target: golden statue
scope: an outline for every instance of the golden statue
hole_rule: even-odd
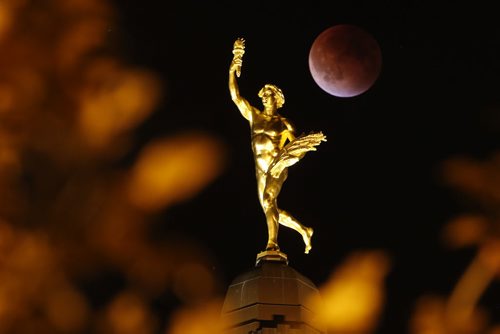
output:
[[[254,107],[244,98],[240,94],[236,79],[241,74],[242,60],[245,50],[245,40],[240,38],[235,41],[233,48],[233,58],[229,70],[229,88],[232,99],[241,113],[249,122],[251,130],[251,141],[256,170],[258,197],[266,217],[268,229],[268,239],[266,251],[280,251],[277,240],[279,223],[300,232],[305,244],[305,254],[311,249],[311,238],[313,234],[313,229],[303,225],[287,212],[278,208],[277,199],[283,184],[288,174],[288,168],[298,162],[309,151],[315,151],[318,145],[327,138],[320,132],[295,137],[295,130],[290,121],[280,115],[277,110],[285,103],[284,95],[279,87],[268,83],[259,91],[258,95],[261,99],[264,107],[262,111]]]

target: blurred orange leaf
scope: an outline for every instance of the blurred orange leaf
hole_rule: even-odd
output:
[[[221,142],[210,136],[199,133],[191,133],[155,141],[143,149],[136,164],[131,173],[127,193],[131,202],[145,210],[156,210],[188,199],[197,193],[222,172],[224,152]]]

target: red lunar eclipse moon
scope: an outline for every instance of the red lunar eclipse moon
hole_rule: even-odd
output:
[[[379,75],[381,67],[381,52],[377,41],[369,34],[360,28],[353,25],[344,24],[331,27],[325,30],[316,38],[311,47],[309,55],[309,69],[314,80],[323,90],[332,95],[339,97],[352,97],[363,93],[371,87]]]

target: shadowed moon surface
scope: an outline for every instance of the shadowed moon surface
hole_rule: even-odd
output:
[[[363,93],[369,89],[375,82],[380,72],[381,66],[381,52],[378,43],[372,36],[362,29],[353,25],[343,24],[331,27],[325,30],[316,38],[311,47],[309,55],[309,69],[314,80],[323,90],[332,95],[339,97],[352,97]]]

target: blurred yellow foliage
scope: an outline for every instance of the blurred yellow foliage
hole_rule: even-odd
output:
[[[149,334],[157,332],[157,325],[153,318],[147,301],[130,291],[126,291],[117,296],[108,306],[106,313],[105,323],[104,328],[106,333],[125,334]]]
[[[173,292],[186,304],[190,305],[205,302],[215,294],[215,284],[213,275],[207,268],[200,263],[183,263],[176,271],[174,275]]]
[[[448,297],[424,296],[416,303],[416,307],[411,319],[410,326],[412,334],[425,334],[429,333],[444,334],[471,334],[494,333],[497,327],[492,326],[489,312],[481,305],[480,300],[490,284],[500,276],[500,236],[498,236],[500,219],[500,153],[493,153],[491,158],[481,161],[463,157],[458,157],[447,160],[443,165],[443,180],[453,187],[468,195],[468,200],[478,208],[477,212],[470,214],[462,214],[445,225],[443,236],[447,246],[453,248],[476,246],[478,251],[475,256],[458,279],[456,284]]]
[[[477,245],[483,241],[487,235],[488,221],[484,217],[476,215],[463,215],[454,219],[445,226],[443,233],[444,240],[447,246],[454,248]]]
[[[110,52],[114,14],[111,2],[102,0],[1,0],[0,5],[0,145],[0,333],[157,333],[161,320],[150,307],[152,301],[170,288],[187,300],[209,299],[214,290],[214,279],[204,267],[208,257],[191,241],[165,236],[151,243],[149,230],[156,211],[193,197],[218,176],[223,168],[223,145],[207,133],[189,133],[153,140],[128,167],[119,163],[130,150],[135,131],[155,110],[163,94],[163,84],[151,71],[126,64]],[[98,285],[98,277],[114,272],[122,283],[109,296],[95,296],[83,287]],[[204,278],[203,282],[186,279],[190,274]]]
[[[494,205],[497,209],[500,202],[500,152],[495,152],[489,159],[482,161],[477,161],[469,158],[461,157],[452,158],[445,162],[443,166],[443,174],[445,181],[455,188],[464,192],[470,195],[478,201],[486,205]]]
[[[158,80],[151,74],[142,70],[133,70],[121,67],[113,59],[100,59],[88,66],[87,83],[79,99],[81,107],[79,115],[79,125],[83,138],[92,147],[98,149],[105,148],[108,144],[117,145],[113,140],[122,139],[119,136],[134,128],[150,114],[160,95]]]
[[[431,296],[422,296],[416,303],[415,309],[410,320],[410,333],[415,334],[479,334],[484,333],[487,317],[484,311],[480,309],[475,309],[471,314],[460,314],[448,309],[447,301],[443,297]]]
[[[55,330],[68,331],[78,331],[83,329],[87,319],[88,307],[86,298],[74,288],[69,280],[59,268],[60,263],[55,250],[48,242],[47,237],[38,233],[23,231],[13,228],[3,221],[0,225],[0,317],[0,333],[12,332],[16,329],[23,328],[20,324],[34,318],[41,308],[44,312],[47,321]]]
[[[191,133],[156,141],[145,147],[138,159],[137,163],[132,172],[128,189],[129,200],[143,210],[156,210],[188,199],[205,187],[209,181],[216,177],[223,168],[223,148],[221,143],[212,137],[201,133]]]
[[[319,322],[334,333],[372,333],[375,329],[385,301],[385,295],[384,280],[389,270],[390,264],[388,256],[383,251],[360,251],[352,254],[334,271],[329,279],[320,289],[324,304],[323,311],[319,316]]]
[[[222,301],[216,299],[197,306],[184,308],[177,311],[172,315],[170,327],[167,329],[166,334],[219,334],[223,333],[224,325],[221,321],[220,312],[222,305]]]

